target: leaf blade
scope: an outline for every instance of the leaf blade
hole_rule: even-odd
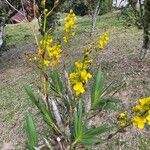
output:
[[[34,123],[31,115],[29,113],[26,117],[26,121],[25,128],[28,141],[28,144],[29,150],[34,150],[34,147],[38,146],[38,138],[35,124]]]
[[[98,70],[97,71],[95,75],[94,81],[91,89],[91,104],[93,108],[97,105],[101,98],[103,92],[104,86],[104,76],[101,70],[100,69]]]

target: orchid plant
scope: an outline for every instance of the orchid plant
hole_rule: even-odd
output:
[[[46,148],[47,149],[58,149],[63,150],[84,149],[86,146],[103,143],[109,139],[116,134],[110,134],[109,131],[113,129],[108,124],[100,123],[96,126],[93,127],[91,121],[95,116],[106,108],[110,106],[110,103],[117,103],[112,97],[108,98],[109,93],[108,89],[112,86],[111,85],[105,86],[104,81],[104,75],[99,68],[96,72],[94,76],[90,70],[90,67],[93,62],[92,54],[98,55],[98,53],[104,49],[107,44],[109,40],[109,32],[107,31],[102,35],[99,38],[96,43],[88,45],[83,51],[81,59],[75,61],[73,70],[69,73],[64,67],[64,73],[60,74],[58,67],[61,63],[62,54],[65,50],[63,46],[70,42],[70,39],[74,37],[76,33],[75,31],[77,27],[76,23],[77,19],[73,11],[71,9],[65,20],[63,35],[58,41],[52,35],[50,31],[46,31],[47,16],[51,14],[51,10],[49,13],[43,5],[44,13],[44,21],[43,32],[44,34],[41,41],[37,42],[38,47],[37,52],[33,55],[28,55],[29,60],[33,63],[39,68],[40,72],[40,79],[41,81],[38,87],[38,95],[35,95],[33,91],[28,87],[26,87],[26,91],[34,105],[37,107],[43,118],[46,124],[50,127],[51,131],[48,139],[44,138],[44,144],[39,146],[38,142],[38,138],[35,125],[31,116],[32,115],[27,115],[26,120],[26,129],[28,140],[28,149],[32,150],[37,149],[37,150]],[[150,102],[148,97],[146,101],[140,100],[140,105],[135,107],[134,111],[144,115],[141,115],[146,117],[140,122],[141,118],[137,116],[133,118],[133,123],[139,127],[143,128],[146,121],[149,125],[150,106]],[[132,120],[128,121],[128,115],[122,112],[119,116],[120,121],[123,121],[120,124],[119,130],[126,127],[130,124],[131,125]],[[90,94],[86,95],[87,88],[86,87],[90,80],[94,80],[90,86]],[[104,138],[103,133],[109,133],[108,137]]]

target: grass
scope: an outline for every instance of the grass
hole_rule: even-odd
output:
[[[21,23],[23,24],[8,24],[5,26],[5,30],[4,35],[5,36],[4,41],[4,46],[2,48],[3,51],[8,50],[12,48],[15,48],[16,46],[18,47],[22,45],[23,44],[25,44],[25,42],[33,41],[34,39],[34,37],[32,33],[31,27],[33,27],[33,23],[30,23],[30,25],[25,23]]]
[[[3,142],[10,142],[8,141],[14,142],[16,139],[17,135],[14,138],[13,136],[15,131],[16,133],[24,128],[22,123],[23,119],[23,114],[24,116],[26,112],[27,113],[29,106],[29,102],[27,97],[25,93],[24,94],[23,84],[25,84],[25,80],[22,79],[10,85],[4,87],[0,89],[0,93],[1,105],[0,103],[1,111],[1,117],[0,121],[2,124],[1,131],[0,144],[1,146]],[[20,135],[23,136],[23,134]],[[24,145],[23,142],[22,144]],[[20,147],[18,144],[17,145]],[[18,91],[20,92],[17,92]]]
[[[89,35],[90,27],[91,24],[88,16],[82,17],[78,17],[78,25],[76,37],[72,40],[66,48],[65,53],[65,59],[63,60],[68,68],[74,60],[79,59],[84,48],[91,40],[96,41],[98,36],[101,35],[104,31],[109,30],[111,34],[110,42],[104,51],[103,50],[96,60],[94,60],[93,71],[95,67],[96,68],[101,67],[103,71],[107,74],[108,78],[108,82],[115,78],[120,85],[121,82],[127,84],[124,88],[120,90],[117,96],[123,100],[123,107],[129,109],[133,103],[135,103],[138,98],[142,97],[149,96],[150,85],[149,72],[150,57],[147,57],[145,60],[141,61],[138,60],[138,50],[140,49],[142,42],[142,31],[136,29],[135,27],[125,28],[121,20],[118,20],[116,14],[105,14],[107,15],[100,16],[97,21],[97,27],[95,32],[95,36],[91,39],[88,35]],[[29,25],[27,24],[19,24],[15,25],[7,25],[5,34],[6,36],[6,47],[9,47],[11,52],[13,46],[21,48],[21,46],[25,46],[23,47],[21,52],[14,54],[21,56],[21,60],[15,57],[7,62],[4,61],[0,66],[0,74],[2,78],[0,83],[0,116],[0,135],[1,133],[0,142],[0,148],[2,143],[11,141],[17,150],[24,149],[25,143],[25,136],[23,127],[24,123],[24,116],[27,112],[32,111],[36,119],[36,122],[40,128],[44,128],[46,134],[47,128],[42,127],[44,126],[42,125],[38,114],[31,104],[26,94],[24,89],[24,85],[29,85],[34,88],[35,84],[38,79],[36,74],[34,70],[27,66],[24,58],[22,55],[28,48],[30,52],[31,46],[28,46],[28,43],[32,44],[33,40],[33,36]],[[146,141],[149,141],[149,133],[146,133],[147,130],[144,131],[145,135],[136,130],[135,131],[129,130],[124,134],[120,134],[101,149],[112,149],[114,150],[119,149],[124,150],[129,149],[134,150],[143,149],[139,147],[143,145],[149,146]],[[114,120],[114,113],[107,115],[113,123]],[[60,31],[57,31],[57,34],[61,32],[62,28],[60,26]],[[61,19],[63,19],[65,15],[61,15]],[[64,20],[61,20],[62,24],[63,24]],[[140,136],[141,138],[140,143],[139,140]],[[130,134],[130,131],[134,133]],[[98,147],[97,150],[101,147]]]

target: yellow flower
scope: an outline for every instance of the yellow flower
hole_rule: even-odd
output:
[[[83,88],[81,88],[81,91],[82,91],[81,94],[84,90],[85,91],[84,87],[85,83],[87,83],[90,78],[92,78],[92,76],[87,70],[89,65],[91,64],[92,60],[86,60],[84,57],[82,61],[79,61],[81,60],[75,62],[75,72],[71,73],[69,76],[70,82],[72,86],[74,91],[76,92],[76,94],[77,95],[80,95],[78,94],[77,93],[81,93],[79,92],[77,92],[76,91],[74,87],[75,87],[80,84],[76,84],[79,83],[80,83],[81,86],[81,83]]]
[[[150,97],[146,97],[148,98],[143,98],[139,100],[139,104],[134,107],[133,106],[133,111],[136,112],[144,113],[145,112],[149,110],[150,110]]]
[[[123,120],[119,122],[119,126],[122,127],[126,127],[127,125],[127,121],[125,120]]]
[[[71,30],[76,28],[76,19],[75,15],[71,9],[70,12],[65,19],[65,27],[64,28],[65,32],[70,32]]]
[[[150,97],[146,97],[148,98],[143,98],[139,100],[139,101],[141,105],[150,105]]]
[[[43,60],[43,64],[46,66],[49,66],[50,62],[49,60]]]
[[[34,58],[30,57],[29,60],[30,61],[37,61],[37,57],[32,57]]]
[[[33,60],[36,61],[37,59],[37,57],[34,57]]]
[[[80,70],[81,69],[82,69],[84,64],[80,61],[76,61],[75,64],[76,68]]]
[[[128,125],[129,123],[129,121],[127,113],[120,113],[117,118],[119,121],[118,123],[120,127],[124,127]]]
[[[133,125],[137,126],[139,129],[143,129],[145,125],[146,120],[145,117],[134,116],[133,121]]]
[[[91,77],[92,79],[92,75],[85,70],[84,70],[82,71],[81,72],[81,81],[83,81],[83,83],[87,83],[87,82]]]
[[[60,61],[62,49],[61,50],[61,45],[57,44],[53,45],[46,45],[45,49],[44,47],[43,50],[39,49],[38,54],[39,57],[41,58],[38,58],[43,60],[40,60],[44,62],[41,62],[44,66],[49,67],[47,66],[53,67],[57,65]]]
[[[126,113],[120,113],[118,117],[120,119],[127,119],[127,117],[128,117]]]
[[[47,37],[47,38],[40,41],[40,45],[41,43],[42,47],[46,47],[46,46],[51,44],[53,41],[52,37],[50,36]]]
[[[133,111],[135,116],[133,118],[133,124],[137,126],[137,127],[142,129],[142,127],[143,129],[145,125],[148,124],[150,125],[150,97],[146,97],[148,98],[143,98],[139,99],[139,104],[134,107],[133,106]]]
[[[150,112],[149,114],[146,118],[146,119],[148,123],[149,126],[150,124]]]
[[[106,44],[108,43],[109,37],[109,32],[105,32],[104,35],[103,35],[99,37],[99,41],[98,48],[103,49]]]
[[[92,79],[92,75],[85,70],[80,70],[82,71],[78,70],[77,71],[77,72],[70,73],[69,77],[71,85],[72,85],[73,89],[75,92],[77,96],[82,93],[85,92],[84,86],[91,77]]]
[[[135,112],[141,112],[143,109],[144,108],[140,105],[136,105],[135,108],[134,106],[132,110]]]
[[[65,36],[64,35],[63,40],[66,44],[68,41],[67,37]]]
[[[35,57],[31,60],[37,61],[39,65],[39,67],[45,67],[43,68],[48,67],[56,67],[56,66],[60,61],[61,55],[62,49],[61,51],[60,45],[55,45],[53,46],[48,46],[44,49],[39,49],[38,52],[37,57]]]
[[[109,39],[109,32],[105,32],[104,37],[106,43],[106,45]]]
[[[68,42],[68,41],[71,37],[72,36],[76,35],[75,34],[74,30],[76,27],[76,17],[72,10],[70,10],[70,13],[66,16],[65,21],[64,29],[65,33],[65,37],[64,35],[63,40],[65,43]]]
[[[38,56],[41,57],[42,57],[42,52],[43,54],[42,49],[39,49],[38,52]]]
[[[76,60],[75,65],[77,69],[77,70],[81,70],[89,68],[88,67],[92,62],[92,60],[87,60],[83,62],[81,61],[77,61]]]
[[[77,82],[79,81],[79,74],[75,72],[74,73],[70,73],[69,78],[72,85],[73,85]]]
[[[50,35],[47,40],[47,44],[51,44],[53,41],[52,37]]]
[[[81,82],[77,82],[73,87],[74,90],[77,96],[85,92],[85,90],[83,84]]]
[[[77,73],[70,73],[69,77],[71,78],[69,79],[73,79],[77,77]]]
[[[97,46],[101,49],[105,48],[104,47],[104,43],[101,39],[99,42],[99,46]]]
[[[90,60],[86,60],[84,63],[87,68],[93,61],[91,58]]]

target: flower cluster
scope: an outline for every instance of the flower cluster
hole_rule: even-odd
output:
[[[83,54],[84,54],[83,60],[81,61],[79,60],[75,62],[75,71],[71,73],[70,74],[69,76],[72,87],[75,92],[76,96],[77,96],[85,92],[85,87],[84,87],[85,85],[92,76],[88,71],[89,66],[92,62],[93,61],[88,58],[88,57],[91,52],[91,48],[89,48],[85,50]]]
[[[69,76],[72,87],[75,92],[77,96],[85,92],[85,87],[84,87],[85,85],[92,76],[88,71],[88,69],[89,65],[93,62],[91,61],[93,60],[89,59],[89,55],[90,55],[93,49],[93,47],[91,46],[87,48],[83,53],[83,60],[81,61],[76,61],[75,64],[75,72],[71,73],[70,76]],[[108,42],[109,38],[109,33],[107,32],[105,32],[104,35],[101,36],[100,39],[98,47],[100,49],[104,48],[104,44],[105,46]]]
[[[75,31],[74,30],[76,27],[76,17],[73,11],[74,10],[70,10],[70,12],[65,19],[65,27],[64,25],[65,36],[63,38],[64,42],[68,42],[68,41],[70,37],[75,35]]]
[[[150,97],[146,97],[148,98],[143,98],[139,100],[139,104],[138,104],[134,107],[133,108],[134,115],[133,118],[133,125],[137,126],[138,128],[143,129],[146,124],[149,125],[150,125]]]
[[[99,49],[103,49],[106,44],[108,43],[109,39],[109,32],[105,32],[104,35],[100,36],[99,39],[98,47]]]
[[[69,79],[70,77],[70,81],[74,91],[75,91],[76,96],[77,96],[85,92],[85,90],[84,86],[92,76],[87,70],[88,67],[91,62],[92,61],[83,61],[85,62],[80,61],[76,61],[75,64],[76,71],[70,74]]]
[[[40,49],[39,47],[37,56],[32,59],[33,60],[37,62],[39,63],[37,64],[39,64],[41,68],[48,67],[56,67],[56,66],[60,61],[62,49],[61,50],[61,45],[59,44],[53,43],[53,41],[52,37],[48,36],[48,37],[41,41],[40,44]]]
[[[38,53],[37,56],[33,57],[34,58],[30,57],[30,60],[37,62],[39,64],[40,68],[51,67],[56,67],[60,61],[62,49],[61,50],[61,45],[57,42],[53,42],[53,38],[49,35],[46,33],[43,39],[40,43],[40,45],[38,49]],[[75,35],[74,29],[76,28],[76,17],[72,10],[70,10],[70,12],[65,19],[65,23],[64,27],[65,35],[63,38],[64,43],[65,42],[69,42],[68,41],[70,37]],[[46,11],[45,12],[46,14]]]
[[[123,114],[123,112],[119,114],[117,118],[119,122],[119,126],[122,127],[126,127],[129,123],[129,119],[127,113],[124,112]]]

